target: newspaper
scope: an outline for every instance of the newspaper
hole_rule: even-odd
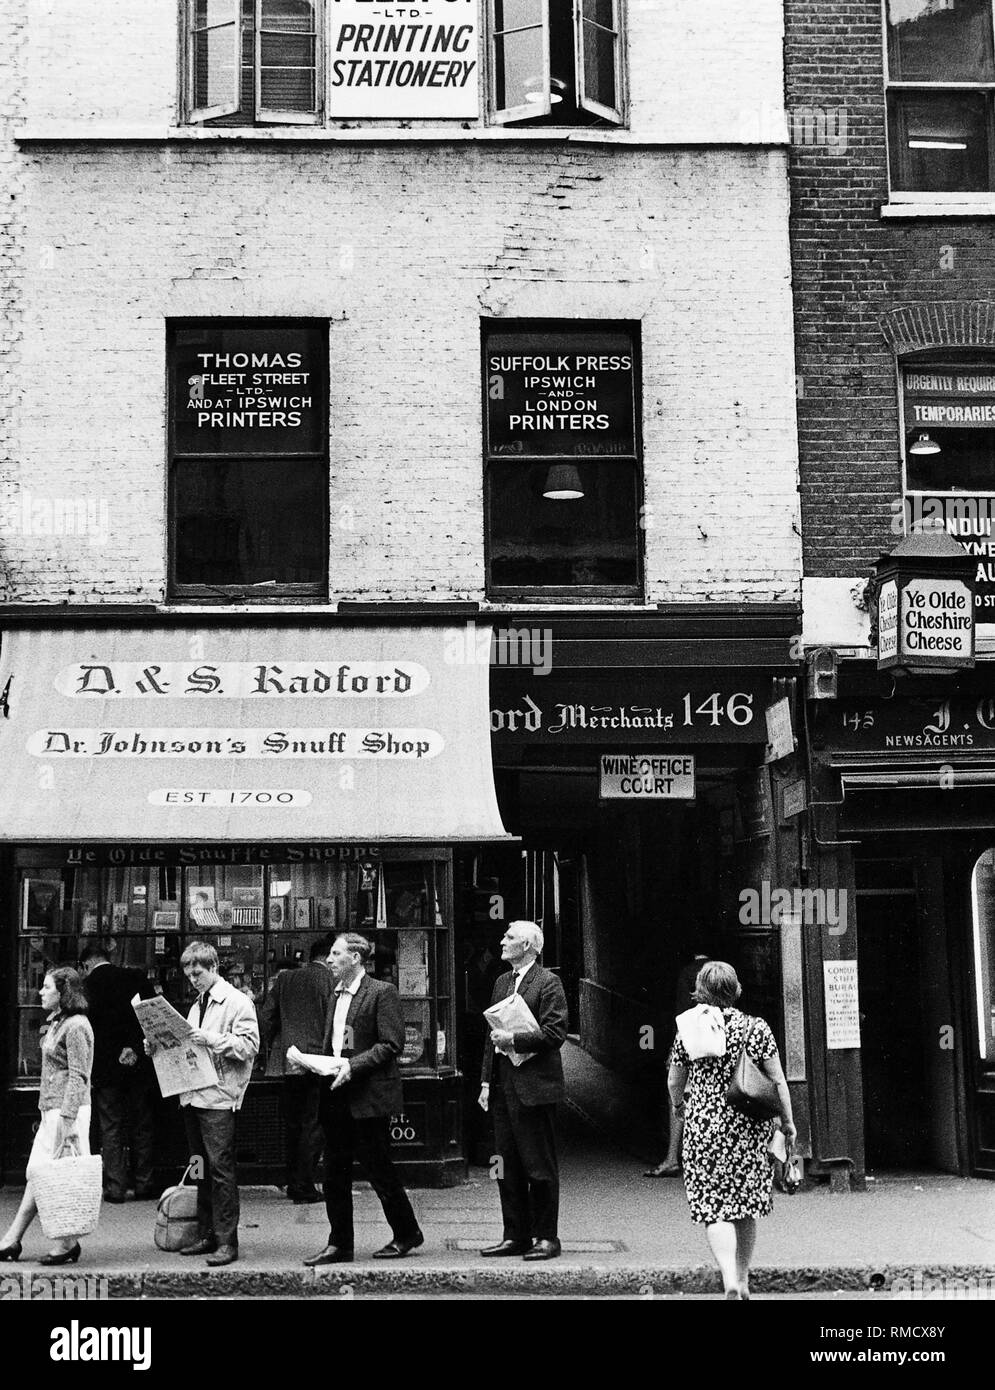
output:
[[[146,1039],[153,1048],[152,1059],[161,1093],[165,1097],[218,1084],[218,1074],[209,1050],[205,1045],[189,1041],[193,1027],[163,996],[143,1000],[136,994],[131,1002]]]
[[[492,1030],[500,1029],[514,1033],[540,1034],[541,1030],[531,1010],[517,991],[484,1010],[484,1016]],[[521,1053],[511,1050],[500,1050],[516,1068],[537,1054],[530,1052]]]
[[[295,1067],[306,1070],[324,1077],[334,1076],[341,1068],[343,1059],[321,1054],[303,1054],[294,1044],[287,1049],[286,1055],[287,1061]]]

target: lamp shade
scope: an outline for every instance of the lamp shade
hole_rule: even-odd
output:
[[[543,488],[543,497],[552,500],[580,500],[585,496],[578,468],[572,464],[555,464],[549,468]]]
[[[910,454],[917,456],[926,456],[940,454],[941,446],[926,432],[921,432],[909,448]]]

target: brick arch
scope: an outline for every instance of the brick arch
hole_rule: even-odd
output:
[[[879,321],[883,335],[898,357],[929,349],[978,347],[995,349],[995,300],[965,300],[961,301],[927,301],[893,310],[882,316]]]

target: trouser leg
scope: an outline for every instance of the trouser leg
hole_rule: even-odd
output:
[[[320,1090],[319,1117],[323,1134],[325,1159],[323,1190],[329,1226],[329,1244],[351,1251],[354,1247],[352,1191],[352,1172],[354,1137],[354,1122],[346,1099],[326,1085]]]
[[[143,1077],[135,1081],[129,1089],[131,1145],[131,1157],[135,1188],[138,1193],[148,1193],[154,1183],[154,1117],[152,1079]]]
[[[354,1121],[357,1147],[357,1155],[380,1201],[394,1238],[400,1241],[408,1241],[421,1233],[409,1199],[392,1161],[390,1152],[389,1117],[383,1116]]]
[[[503,1239],[515,1241],[527,1241],[531,1235],[528,1178],[520,1156],[510,1111],[509,1100],[500,1086],[491,1087],[491,1109],[493,1117],[496,1156],[501,1164],[497,1179],[503,1219]]]
[[[200,1110],[200,1128],[210,1168],[210,1185],[214,1235],[220,1245],[237,1245],[240,1209],[235,1150],[235,1112],[231,1110],[211,1110]]]
[[[282,1096],[283,1117],[285,1133],[285,1182],[288,1195],[293,1196],[302,1193],[305,1185],[301,1176],[301,1142],[307,1078],[300,1076],[286,1076],[283,1081]]]
[[[93,1089],[93,1103],[97,1114],[103,1172],[103,1190],[106,1197],[124,1199],[128,1184],[127,1164],[124,1143],[124,1131],[126,1108],[125,1089],[115,1086],[101,1086]]]
[[[200,1118],[205,1112],[190,1106],[182,1107],[190,1161],[194,1164],[194,1172],[197,1189],[197,1216],[199,1237],[206,1238],[214,1235],[214,1218],[210,1166],[207,1147],[201,1132]]]

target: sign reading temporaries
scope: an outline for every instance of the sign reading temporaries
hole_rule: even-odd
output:
[[[411,0],[399,7],[394,0],[334,0],[329,17],[329,113],[330,118],[474,118],[479,110],[479,44],[477,0]]]
[[[220,323],[175,329],[172,417],[174,449],[180,455],[315,453],[322,449],[324,422],[324,386],[327,351],[324,333],[318,327],[294,326],[268,328],[228,326]]]
[[[634,457],[635,450],[634,348],[631,334],[623,331],[528,333],[491,332],[486,338],[485,353],[488,451],[491,456],[607,456]]]
[[[599,794],[602,799],[693,799],[695,795],[695,760],[693,755],[683,754],[660,755],[602,755],[600,762],[600,779]]]
[[[858,965],[856,960],[824,962],[824,984],[826,1031],[826,1047],[830,1050],[840,1050],[860,1047],[859,1003],[858,994]]]

